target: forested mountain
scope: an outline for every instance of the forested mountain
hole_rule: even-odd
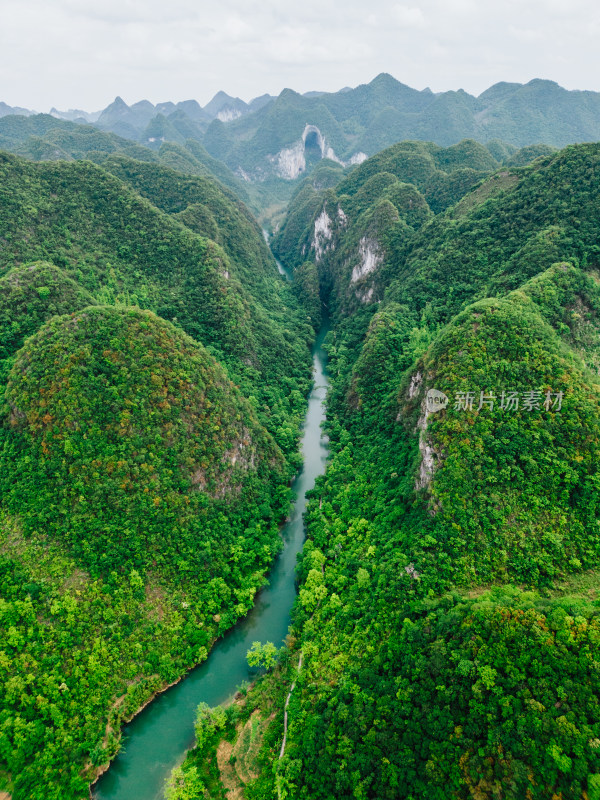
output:
[[[106,169],[87,161],[33,163],[3,152],[0,156],[0,567],[2,641],[0,663],[0,783],[15,799],[87,797],[87,784],[118,747],[120,724],[155,692],[203,659],[215,638],[248,611],[280,544],[277,525],[288,508],[290,479],[298,465],[297,442],[310,376],[309,345],[314,334],[306,313],[279,274],[256,223],[238,199],[217,183],[119,154],[106,158]]]
[[[401,142],[377,154],[345,175],[322,165],[298,187],[290,202],[286,216],[272,241],[273,251],[286,266],[294,270],[307,260],[316,264],[331,308],[348,312],[358,306],[381,300],[406,247],[411,246],[415,233],[436,215],[455,204],[475,187],[480,187],[465,198],[464,207],[493,195],[517,180],[512,168],[499,171],[500,163],[489,150],[501,155],[494,147],[489,149],[469,139],[447,148],[424,142]],[[547,148],[535,147],[516,151],[506,157],[507,162],[525,163],[547,153]],[[495,173],[492,179],[481,183],[490,173]]]
[[[436,147],[411,144],[394,147],[366,162],[334,187],[318,191],[307,178],[276,241],[290,247],[290,266],[315,277],[334,316],[328,343],[331,383],[327,427],[334,455],[310,502],[291,646],[272,675],[267,675],[219,729],[199,719],[200,747],[184,764],[180,783],[215,785],[215,776],[206,766],[223,735],[251,760],[260,777],[241,781],[246,798],[454,798],[596,798],[600,789],[600,698],[597,673],[600,614],[597,586],[600,559],[598,459],[600,444],[600,282],[597,246],[600,145],[572,146],[521,167],[501,168],[435,214],[423,194],[451,163],[459,170],[485,164],[485,152],[463,144],[461,161]],[[360,236],[365,236],[364,214],[383,243],[378,258],[369,260],[372,293],[359,292],[351,273],[361,265]],[[237,733],[248,718],[267,726],[260,752],[251,755]],[[284,704],[291,682],[285,755],[280,759]],[[237,776],[248,776],[248,762]]]
[[[190,334],[212,347],[238,380],[264,396],[293,376],[304,371],[306,360],[286,340],[281,320],[288,317],[288,306],[278,298],[288,290],[281,283],[256,226],[239,209],[240,205],[215,184],[196,184],[193,201],[205,199],[206,233],[220,234],[210,228],[209,204],[226,219],[225,211],[239,222],[227,235],[227,247],[236,259],[230,260],[219,246],[193,233],[187,225],[161,211],[104,169],[85,161],[34,164],[5,154],[1,161],[2,237],[0,253],[5,268],[42,258],[64,269],[103,302],[135,303],[158,312],[165,319],[175,319]],[[176,210],[194,218],[197,229],[201,229],[202,203],[186,202],[183,187],[188,179],[167,170],[166,181],[171,180],[174,193],[182,192]],[[158,195],[165,186],[164,170],[147,170],[145,192]],[[240,280],[252,272],[260,291],[254,298]],[[282,371],[280,359],[289,353],[289,364]],[[27,237],[21,235],[22,230],[31,230]]]
[[[196,102],[127,105],[119,97],[91,123],[1,110],[0,168],[0,787],[14,800],[80,800],[119,748],[120,726],[157,692],[205,659],[214,641],[249,611],[281,544],[279,525],[288,511],[310,376],[310,347],[324,319],[330,325],[327,424],[331,458],[310,496],[292,631],[282,652],[257,645],[250,658],[274,667],[225,710],[199,709],[196,744],[167,790],[169,800],[225,799],[228,791],[251,800],[337,800],[342,797],[418,800],[600,800],[600,596],[600,472],[600,144],[563,144],[599,135],[600,107],[595,93],[567,92],[549,81],[496,85],[476,99],[463,92],[418,92],[384,74],[357,90],[259,97],[249,104],[220,92],[203,110]],[[271,246],[294,279],[284,281],[245,197],[274,224]]]
[[[400,140],[415,139],[447,147],[467,138],[486,144],[499,140],[512,149],[543,143],[554,147],[600,139],[600,94],[596,92],[568,91],[551,81],[536,79],[526,84],[498,83],[476,97],[462,90],[437,93],[413,89],[382,73],[367,84],[333,93],[309,92],[302,95],[286,87],[277,98],[265,95],[246,103],[221,91],[203,108],[194,100],[153,104],[144,99],[129,106],[119,96],[101,113],[79,117],[54,111],[54,117],[92,124],[102,130],[157,150],[165,141],[183,146],[189,141],[201,143],[212,156],[245,181],[292,180],[311,170],[320,158],[329,158],[347,166],[359,162]],[[21,109],[12,109],[0,106],[0,117],[25,112]]]
[[[113,133],[102,131],[90,125],[78,124],[55,118],[49,115],[37,115],[32,117],[8,116],[0,119],[0,148],[34,160],[47,161],[85,159],[100,163],[110,155],[119,153],[139,160],[166,165],[186,174],[201,175],[217,179],[224,185],[230,188],[245,202],[250,198],[246,189],[224,164],[211,157],[199,142],[189,139],[183,144],[158,142],[153,148],[145,147]]]
[[[572,142],[597,140],[600,136],[600,94],[592,92],[568,92],[552,81],[534,80],[526,84],[497,84],[475,98],[462,90],[435,94],[429,90],[417,91],[399,82],[389,75],[381,74],[370,83],[351,90],[306,97],[286,88],[273,103],[256,112],[226,124],[216,120],[209,126],[204,138],[205,147],[215,156],[223,160],[234,170],[241,168],[251,177],[256,178],[273,170],[285,177],[295,177],[306,168],[311,153],[305,144],[319,148],[322,156],[334,157],[346,163],[373,154],[404,138],[431,141],[446,148],[468,137],[484,143],[498,139],[518,148],[540,142],[559,147]]]
[[[555,589],[566,574],[597,570],[599,559],[597,464],[600,428],[598,362],[599,308],[597,257],[599,146],[570,147],[523,170],[491,177],[449,210],[422,224],[380,267],[389,275],[382,302],[339,321],[331,343],[334,389],[330,406],[337,453],[311,507],[297,622],[307,662],[292,718],[290,751],[283,779],[296,784],[298,797],[338,797],[361,789],[363,797],[573,797],[592,796],[600,763],[593,741],[600,730],[600,713],[593,667],[598,607],[577,594],[577,578],[566,594]],[[508,581],[542,590],[542,596],[501,589],[479,597],[456,594]],[[425,399],[432,388],[449,397],[447,409],[433,414]],[[368,664],[358,653],[370,652]]]
[[[188,134],[185,138],[199,138],[213,119],[228,121],[260,108],[269,103],[273,98],[268,95],[258,97],[248,103],[219,91],[203,109],[196,100],[188,100],[175,103],[168,101],[154,105],[149,100],[141,100],[130,106],[119,96],[103,110],[92,112],[74,109],[65,112],[52,108],[49,115],[54,119],[70,121],[82,124],[90,123],[105,131],[114,133],[129,139],[141,140],[145,144],[151,141],[157,130],[156,126],[163,125],[175,142],[184,130]],[[5,102],[0,102],[0,117],[11,116],[37,116],[36,112],[25,108],[8,106]]]

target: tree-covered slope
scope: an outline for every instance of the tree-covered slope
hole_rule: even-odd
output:
[[[151,693],[206,656],[206,644],[247,611],[279,544],[277,522],[287,505],[287,473],[282,453],[259,423],[251,407],[205,348],[147,310],[91,306],[69,315],[52,317],[19,351],[8,378],[0,429],[2,526],[9,540],[3,540],[3,626],[7,633],[2,663],[4,686],[0,706],[4,735],[2,758],[13,777],[16,798],[83,797],[86,780],[116,750],[118,723]],[[46,570],[68,557],[71,583],[59,588],[53,575],[40,580],[34,575],[43,532]],[[180,611],[165,600],[168,617],[153,621],[158,602],[144,604],[145,586],[159,597],[177,594]],[[97,615],[96,606],[108,592],[107,619],[125,626],[120,636]],[[111,712],[110,703],[126,692],[127,703]],[[107,743],[103,730],[109,718],[114,729]],[[23,664],[35,673],[25,682]],[[87,667],[84,675],[77,663],[83,657]],[[152,629],[157,639],[147,640]]]
[[[598,145],[582,145],[551,154],[521,170],[501,170],[444,212],[425,220],[391,250],[381,280],[380,302],[349,307],[334,303],[334,326],[328,340],[330,383],[327,428],[334,456],[310,499],[290,657],[282,665],[291,687],[285,755],[278,759],[284,724],[280,714],[258,761],[271,765],[245,791],[247,797],[332,798],[478,798],[591,800],[600,790],[600,708],[596,683],[598,638],[600,384],[598,362],[600,284],[597,271]],[[383,172],[367,176],[353,196],[366,191],[363,214],[380,214],[392,181]],[[265,678],[267,692],[276,690],[282,674]],[[320,280],[324,298],[332,287]]]
[[[472,141],[466,141],[445,149],[431,143],[401,142],[370,158],[334,184],[321,188],[310,175],[292,198],[286,217],[273,240],[273,250],[287,267],[294,268],[308,259],[316,263],[331,307],[347,313],[359,306],[380,300],[385,287],[389,282],[389,271],[418,230],[437,213],[454,204],[499,165],[486,148]]]
[[[278,174],[290,179],[308,168],[309,150],[306,146],[306,125],[315,127],[336,158],[348,163],[361,154],[371,156],[401,140],[421,140],[446,148],[468,138],[487,144],[498,154],[498,141],[504,151],[544,143],[548,146],[561,147],[574,142],[596,141],[600,136],[600,95],[595,92],[568,91],[551,81],[533,80],[526,84],[497,84],[475,98],[462,90],[434,94],[428,89],[417,91],[397,81],[391,75],[381,74],[368,84],[344,91],[307,96],[286,89],[268,106],[230,122],[213,121],[204,135],[204,144],[212,155],[226,162],[233,171],[241,170],[253,180],[262,180],[267,175]]]
[[[305,391],[309,357],[307,345],[311,330],[291,293],[278,276],[274,264],[265,258],[261,236],[235,201],[228,199],[219,188],[203,183],[206,193],[217,199],[222,231],[231,231],[227,242],[248,274],[252,270],[262,274],[261,292],[253,295],[253,286],[243,286],[224,250],[160,210],[105,170],[88,162],[34,164],[10,155],[1,155],[0,274],[15,266],[39,259],[52,261],[101,303],[138,304],[180,324],[186,332],[209,347],[224,362],[245,393],[256,397],[261,420],[276,434],[281,445],[290,453],[295,449],[285,423],[301,407],[301,396],[292,390]],[[229,216],[246,222],[245,237],[237,237]],[[174,182],[187,180],[169,171],[168,178]]]
[[[104,571],[131,563],[137,567],[177,563],[179,559],[190,559],[210,570],[210,556],[201,554],[204,546],[210,551],[210,500],[222,499],[249,508],[262,504],[258,497],[277,483],[277,470],[282,476],[283,458],[257,421],[253,411],[205,349],[150,312],[102,307],[88,307],[71,315],[52,318],[19,351],[7,381],[8,428],[4,436],[2,499],[6,507],[19,516],[26,531],[44,529],[67,541],[85,569]]]
[[[334,187],[316,191],[308,179],[293,199],[287,217],[273,241],[274,250],[283,263],[292,268],[308,260],[316,262],[331,307],[345,314],[382,299],[385,290],[389,298],[443,323],[472,300],[516,288],[519,283],[562,259],[594,264],[596,250],[597,206],[595,202],[597,145],[577,145],[537,158],[525,168],[501,167],[488,177],[463,164],[477,163],[480,146],[468,143],[445,150],[418,142],[401,143],[367,160]],[[436,161],[452,171],[439,170]],[[455,160],[462,151],[465,162]]]
[[[29,117],[19,116],[7,116],[0,119],[0,149],[5,149],[35,160],[70,160],[80,158],[101,158],[104,153],[123,152],[133,157],[150,160],[157,159],[153,152],[113,133],[102,131],[91,125],[85,125],[55,118],[50,115],[41,114]]]
[[[515,288],[526,279],[542,271],[556,261],[574,259],[583,265],[596,263],[598,250],[596,232],[598,228],[597,171],[600,149],[599,145],[581,145],[566,148],[558,153],[536,161],[517,175],[518,179],[496,194],[479,197],[473,205],[468,197],[452,212],[437,218],[412,241],[405,259],[397,261],[398,281],[389,291],[395,299],[420,309],[429,304],[440,319],[446,320],[468,300]]]
[[[233,268],[233,272],[240,282],[252,292],[253,296],[272,309],[279,299],[278,294],[274,289],[275,264],[257,223],[245,205],[231,192],[213,180],[198,176],[182,175],[167,167],[137,161],[121,156],[113,156],[103,162],[102,166],[163,211],[175,217],[188,228],[220,245],[226,253]]]
[[[110,164],[130,171],[126,182],[89,161],[35,163],[2,153],[0,157],[0,565],[0,787],[17,800],[77,800],[88,796],[88,784],[119,748],[120,725],[154,694],[205,658],[214,639],[248,611],[280,544],[278,525],[289,504],[289,480],[299,460],[296,444],[310,376],[311,324],[290,288],[282,281],[251,216],[231,194],[207,179],[194,179],[164,168],[117,157]],[[168,201],[166,212],[137,192],[133,185],[157,202]]]
[[[319,158],[333,158],[348,166],[403,140],[421,140],[446,148],[471,138],[488,146],[496,159],[501,152],[510,156],[510,150],[532,146],[561,147],[571,143],[597,140],[600,136],[600,93],[566,90],[552,81],[535,79],[526,84],[501,82],[475,97],[461,89],[439,93],[415,90],[382,72],[369,83],[336,92],[308,92],[302,95],[286,87],[276,99],[265,95],[249,104],[220,92],[204,110],[194,101],[160,103],[154,107],[147,99],[129,106],[119,97],[99,114],[87,115],[96,129],[160,153],[165,144],[180,147],[178,155],[169,150],[164,164],[188,171],[191,153],[223,181],[222,173],[253,182],[274,181],[274,185],[251,193],[263,210],[282,191],[276,180],[290,181],[310,170]],[[69,153],[69,141],[54,140],[56,130],[71,131],[77,124],[49,115],[22,116],[24,109],[5,108],[0,123],[0,147],[11,149],[12,127],[16,124],[31,131],[32,139],[24,145],[37,158],[57,158]],[[201,158],[193,151],[196,145],[203,148]]]
[[[95,303],[94,298],[75,281],[67,276],[62,270],[47,262],[35,262],[21,267],[14,267],[0,278],[0,384],[4,385],[10,360],[23,345],[25,338],[37,331],[48,318],[80,309]]]
[[[597,377],[545,321],[525,288],[502,299],[487,299],[469,307],[437,335],[422,356],[414,361],[425,337],[415,325],[409,309],[391,304],[373,317],[353,368],[348,372],[348,338],[333,350],[333,368],[339,370],[331,403],[339,425],[334,437],[343,442],[346,429],[349,442],[336,458],[326,479],[332,510],[316,516],[313,531],[349,526],[363,518],[377,534],[377,545],[394,540],[397,553],[419,573],[419,590],[442,590],[450,585],[470,586],[505,580],[523,581],[531,585],[546,584],[563,571],[595,567],[600,557],[600,539],[597,522],[597,457],[600,429],[598,409],[599,385]],[[428,409],[426,395],[433,388],[449,398],[448,408],[436,414]],[[587,321],[597,337],[599,328],[595,315]],[[548,275],[545,288],[550,296],[555,284]],[[352,469],[357,475],[350,488],[345,483]],[[599,302],[597,288],[590,304]]]
[[[345,797],[448,800],[456,798],[594,798],[600,784],[600,714],[596,654],[599,630],[598,603],[575,597],[549,601],[534,594],[505,589],[471,598],[450,595],[414,604],[407,614],[392,558],[381,553],[375,573],[362,569],[358,582],[346,577],[346,589],[322,602],[332,610],[317,612],[303,639],[306,659],[289,706],[290,723],[285,759],[279,764],[281,796],[322,799]]]
[[[48,115],[39,114],[30,117],[20,116],[7,116],[0,118],[0,148],[36,161],[46,161],[87,159],[101,164],[106,158],[116,153],[150,163],[159,163],[185,174],[200,175],[217,180],[232,190],[243,202],[248,202],[249,196],[241,180],[237,179],[224,163],[211,157],[199,141],[182,136],[175,141],[159,139],[155,147],[151,148],[109,131],[99,129],[92,125],[74,123]]]
[[[598,791],[597,737],[600,714],[588,657],[594,660],[596,636],[587,639],[588,624],[597,625],[597,606],[575,598],[554,601],[499,592],[476,602],[468,596],[421,606],[418,598],[511,581],[548,590],[570,573],[599,569],[598,461],[600,384],[597,367],[599,283],[596,272],[597,146],[580,146],[536,163],[499,191],[481,192],[472,204],[466,199],[416,232],[377,312],[366,309],[339,323],[331,343],[330,434],[338,450],[310,505],[297,620],[305,662],[298,693],[290,705],[289,759],[279,770],[290,797],[428,797],[585,798]],[[449,403],[440,412],[426,403],[429,389],[445,393]],[[553,261],[569,255],[585,268]],[[465,307],[466,299],[486,298]]]

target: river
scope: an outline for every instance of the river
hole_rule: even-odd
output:
[[[293,483],[295,500],[291,514],[282,529],[283,547],[268,577],[269,584],[258,593],[255,605],[247,617],[239,622],[215,644],[206,661],[189,673],[182,681],[161,694],[124,728],[122,748],[109,769],[93,788],[93,800],[163,800],[165,782],[173,768],[183,761],[186,750],[193,746],[195,713],[200,701],[214,706],[230,699],[242,682],[252,680],[255,674],[247,665],[246,653],[254,641],[270,641],[280,646],[288,632],[290,612],[296,596],[295,577],[296,558],[304,543],[303,515],[306,505],[305,493],[314,486],[315,478],[324,472],[328,451],[327,441],[321,429],[325,414],[324,402],[327,388],[326,357],[322,344],[329,327],[326,320],[313,346],[314,385],[309,398],[302,438],[303,467]]]

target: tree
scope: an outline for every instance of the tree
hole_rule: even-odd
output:
[[[276,664],[278,650],[272,642],[266,642],[263,646],[260,642],[255,641],[247,652],[247,661],[250,667],[263,667],[267,670],[271,669]]]

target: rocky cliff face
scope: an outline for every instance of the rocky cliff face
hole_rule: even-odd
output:
[[[307,140],[311,137],[321,153],[321,158],[330,160],[345,166],[362,163],[368,156],[361,152],[354,153],[346,163],[338,157],[333,148],[328,143],[318,127],[307,123],[300,139],[291,146],[280,150],[277,154],[268,156],[268,161],[274,166],[276,174],[284,179],[293,180],[299,177],[306,169],[307,164],[306,155]]]
[[[331,287],[331,302],[334,307],[350,312],[359,305],[366,305],[380,299],[380,273],[386,257],[386,252],[381,235],[394,220],[382,219],[379,211],[358,217],[343,207],[345,200],[326,199],[312,222],[310,240],[305,241],[302,254],[317,265],[322,283]]]

